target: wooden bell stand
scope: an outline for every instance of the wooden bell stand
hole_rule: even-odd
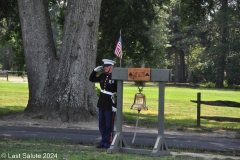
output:
[[[117,80],[117,110],[116,129],[116,133],[110,147],[107,151],[109,153],[119,153],[117,152],[125,153],[144,154],[149,155],[155,157],[157,156],[170,155],[170,151],[165,140],[164,131],[164,104],[165,86],[165,82],[173,80],[171,78],[171,70],[167,69],[161,69],[139,68],[113,68],[112,77],[112,79]],[[159,82],[158,115],[158,133],[155,144],[152,150],[137,149],[128,147],[128,146],[124,138],[122,131],[122,115],[123,93],[123,82],[124,80],[143,81],[150,81]]]

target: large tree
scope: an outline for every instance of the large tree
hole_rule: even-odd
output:
[[[74,122],[87,120],[96,113],[96,108],[95,106],[97,98],[95,93],[94,84],[89,82],[88,78],[95,64],[97,44],[98,30],[100,12],[101,0],[68,0],[67,5],[63,33],[61,51],[60,55],[57,55],[52,32],[48,6],[48,0],[18,0],[19,11],[21,26],[25,58],[27,69],[29,89],[29,100],[25,112],[35,117],[51,119],[60,117],[62,121],[70,122]]]
[[[209,19],[209,21],[215,20],[218,24],[217,29],[219,35],[218,40],[218,44],[212,44],[211,51],[212,57],[214,57],[214,81],[216,85],[216,87],[221,88],[223,87],[224,78],[226,62],[226,58],[229,52],[228,32],[229,28],[228,15],[228,10],[229,0],[220,0],[216,1],[210,0],[196,0],[198,1],[184,0],[186,1],[181,0],[181,10],[182,24],[184,25],[188,25],[197,24],[199,21],[205,19],[203,18]],[[217,18],[216,16],[212,16],[215,12],[217,12]],[[233,2],[234,5],[238,4],[235,2]]]

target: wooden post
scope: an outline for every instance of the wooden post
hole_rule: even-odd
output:
[[[201,93],[197,93],[197,127],[200,127],[200,119],[201,105]]]
[[[6,73],[7,75],[7,82],[8,80],[8,69]]]

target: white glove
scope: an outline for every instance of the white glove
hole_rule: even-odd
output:
[[[117,110],[118,109],[112,106],[112,112],[116,112]]]
[[[104,67],[100,66],[97,66],[99,67],[94,68],[94,71],[98,72],[99,71]]]

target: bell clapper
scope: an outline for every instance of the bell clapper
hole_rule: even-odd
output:
[[[138,124],[139,118],[139,114],[141,110],[138,110],[138,114],[136,122],[135,131],[134,136],[132,141],[132,145],[134,143],[136,135]]]

